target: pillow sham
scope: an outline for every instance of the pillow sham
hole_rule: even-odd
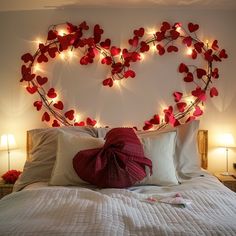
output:
[[[140,134],[139,136],[141,141],[143,145],[144,151],[145,156],[152,161],[152,176],[147,168],[146,170],[147,176],[139,184],[161,185],[162,186],[170,185],[174,185],[178,184],[174,162],[175,149],[176,137],[176,132],[175,131],[171,132],[166,132],[155,134],[157,135],[148,136],[145,134]]]
[[[199,120],[195,120],[188,123],[178,126],[174,128],[167,128],[163,130],[157,131],[142,131],[138,132],[138,134],[143,136],[150,137],[157,135],[158,135],[163,132],[174,130],[177,132],[176,141],[176,149],[174,157],[174,161],[178,177],[179,180],[183,180],[198,175],[201,171],[201,167],[197,144],[197,136],[199,128]]]
[[[27,132],[28,139],[27,144],[28,144],[27,151],[27,159],[24,166],[23,172],[20,176],[16,182],[14,186],[13,191],[18,191],[20,190],[29,184],[40,181],[41,182],[47,182],[50,180],[51,174],[56,158],[57,147],[57,143],[58,135],[61,130],[68,133],[76,134],[80,136],[85,136],[90,137],[92,136],[97,137],[97,130],[92,127],[61,127],[59,128],[52,128],[34,129]]]
[[[91,137],[81,137],[61,131],[58,137],[58,144],[57,148],[56,161],[52,173],[49,185],[60,185],[64,186],[69,185],[79,185],[87,183],[79,178],[75,171],[73,167],[73,158],[78,152],[83,150],[90,149],[98,148],[102,147],[104,143],[104,139]]]

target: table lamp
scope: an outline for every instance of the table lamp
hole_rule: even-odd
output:
[[[4,134],[1,136],[0,149],[1,150],[6,150],[8,153],[8,172],[10,169],[10,151],[16,148],[16,144],[15,140],[14,135],[10,134]]]
[[[221,175],[228,176],[228,175],[232,175],[233,174],[229,173],[228,166],[228,156],[229,148],[231,147],[235,147],[235,143],[234,140],[233,135],[229,133],[225,133],[225,134],[220,135],[219,144],[219,146],[225,148],[226,156],[226,172],[221,173]]]

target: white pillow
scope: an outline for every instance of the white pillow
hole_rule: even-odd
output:
[[[176,132],[174,131],[172,132],[159,133],[154,135],[148,135],[144,134],[139,135],[141,141],[143,145],[144,151],[145,156],[152,161],[152,175],[150,175],[149,168],[146,168],[147,177],[139,183],[141,184],[166,185],[174,185],[178,184],[178,180],[176,174],[174,163]]]
[[[58,138],[57,152],[56,157],[56,161],[54,166],[49,184],[52,185],[63,185],[61,186],[70,185],[78,185],[86,183],[79,178],[73,167],[73,158],[79,151],[89,149],[97,148],[101,148],[104,143],[104,139],[99,138],[87,137],[82,137],[60,131]]]

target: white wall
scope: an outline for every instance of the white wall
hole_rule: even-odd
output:
[[[68,21],[76,24],[85,20],[91,25],[98,23],[102,26],[105,32],[103,38],[111,38],[114,44],[123,46],[132,35],[133,29],[141,27],[157,28],[162,21],[179,22],[183,23],[194,22],[200,24],[199,37],[205,40],[218,39],[220,46],[226,48],[230,57],[219,66],[221,77],[217,84],[221,96],[207,102],[205,115],[201,119],[201,128],[209,130],[209,171],[225,171],[225,156],[214,147],[214,138],[217,133],[226,132],[232,132],[236,136],[236,81],[235,77],[236,47],[236,37],[235,28],[236,16],[235,11],[190,10],[142,9],[103,9],[99,8],[93,9],[85,9],[66,10],[25,11],[19,12],[0,12],[0,27],[1,31],[0,48],[0,133],[11,133],[15,134],[19,149],[12,152],[12,169],[22,169],[25,159],[25,152],[26,130],[47,126],[40,121],[41,113],[36,112],[32,104],[36,100],[34,96],[27,94],[19,82],[20,77],[21,55],[27,52],[34,53],[36,46],[35,39],[39,37],[44,39],[49,25]],[[49,83],[61,92],[60,96],[66,98],[66,102],[77,109],[83,117],[90,116],[96,118],[100,123],[114,126],[121,125],[142,125],[143,121],[161,110],[160,104],[171,104],[171,93],[178,89],[185,89],[184,85],[180,83],[182,76],[176,73],[176,68],[179,62],[183,61],[185,56],[183,52],[176,57],[171,55],[160,58],[151,54],[140,64],[134,66],[138,76],[134,79],[127,80],[120,89],[114,88],[110,89],[102,87],[101,83],[107,73],[106,68],[98,63],[83,68],[75,60],[71,63],[51,62],[44,68],[51,79]],[[0,175],[7,170],[7,156],[6,152],[0,152]],[[236,151],[230,150],[230,166],[232,170],[232,163],[236,161]]]

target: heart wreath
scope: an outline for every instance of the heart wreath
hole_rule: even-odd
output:
[[[40,99],[32,103],[38,112],[44,108],[41,120],[49,123],[54,127],[58,127],[62,125],[69,126],[81,126],[88,125],[95,126],[97,121],[89,117],[85,121],[76,119],[75,109],[69,109],[65,110],[63,102],[54,100],[58,95],[55,88],[47,88],[48,78],[39,74],[36,67],[41,63],[47,63],[49,59],[53,59],[61,55],[66,51],[72,52],[78,49],[83,50],[83,54],[80,59],[80,65],[87,65],[93,63],[95,58],[99,55],[101,63],[109,68],[110,72],[110,76],[102,81],[103,86],[112,87],[116,80],[121,80],[135,77],[136,73],[131,67],[133,63],[141,60],[141,55],[148,52],[151,46],[155,48],[157,55],[162,56],[167,53],[175,53],[180,50],[176,43],[182,43],[190,51],[189,55],[193,60],[201,56],[206,63],[203,69],[199,67],[182,63],[178,66],[178,72],[183,74],[183,81],[193,85],[193,90],[188,94],[184,94],[180,91],[174,91],[173,94],[174,105],[169,106],[163,110],[163,119],[160,118],[160,114],[154,114],[152,118],[144,122],[143,130],[147,130],[153,128],[160,129],[169,124],[173,126],[188,122],[195,119],[203,114],[200,104],[205,102],[209,93],[210,97],[218,96],[218,92],[212,81],[219,78],[219,69],[212,64],[219,62],[228,57],[225,50],[219,48],[217,39],[210,44],[205,43],[198,38],[196,32],[199,28],[199,24],[188,23],[186,30],[180,23],[171,24],[168,22],[163,22],[159,30],[151,35],[147,35],[144,28],[140,28],[133,31],[133,37],[128,40],[129,48],[122,49],[112,45],[110,39],[102,40],[103,29],[97,23],[93,28],[92,35],[88,37],[89,27],[85,21],[78,25],[74,25],[68,22],[63,24],[49,26],[46,43],[39,43],[38,49],[34,54],[26,53],[21,58],[24,62],[21,68],[22,77],[20,81],[25,83],[26,90],[31,94],[38,93]],[[57,30],[61,27],[67,28],[65,32],[61,33]],[[186,98],[190,96],[193,98],[189,103]]]

